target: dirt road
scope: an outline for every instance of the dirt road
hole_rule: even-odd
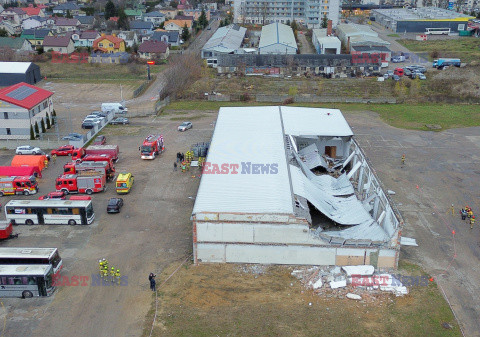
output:
[[[460,208],[470,204],[475,214],[480,212],[479,179],[480,172],[478,168],[480,158],[477,154],[480,147],[479,128],[472,128],[449,130],[438,133],[402,130],[387,126],[373,114],[353,114],[347,116],[360,143],[371,160],[378,175],[387,188],[397,192],[393,197],[404,217],[406,222],[402,235],[416,238],[420,247],[403,247],[400,258],[411,260],[422,265],[435,279],[447,296],[466,336],[480,336],[480,303],[478,296],[480,289],[480,250],[479,241],[480,229],[477,224],[472,231],[466,221],[462,221],[459,214]],[[406,165],[401,168],[401,155],[406,153]],[[455,214],[451,214],[451,204],[454,204]]]

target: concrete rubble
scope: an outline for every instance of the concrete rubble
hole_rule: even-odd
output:
[[[346,298],[366,302],[374,301],[378,298],[389,293],[399,296],[408,295],[408,289],[392,274],[376,272],[374,267],[370,265],[358,265],[360,266],[327,267],[329,266],[306,267],[300,267],[292,271],[291,275],[298,279],[305,288],[312,289],[314,293],[327,297]]]

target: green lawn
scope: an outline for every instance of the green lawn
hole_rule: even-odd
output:
[[[386,123],[395,127],[408,129],[429,130],[425,125],[439,125],[442,129],[480,126],[480,105],[446,104],[351,104],[329,103],[317,103],[313,104],[303,103],[299,103],[292,106],[322,107],[329,108],[337,108],[346,113],[351,112],[365,111],[367,110],[377,112]],[[254,106],[279,105],[272,103],[244,102],[220,102],[198,101],[176,101],[167,106],[164,110],[178,110],[203,111],[207,110],[216,111],[221,107],[230,106]]]
[[[480,39],[473,37],[462,37],[454,39],[422,41],[402,39],[396,41],[400,43],[413,52],[428,52],[426,53],[438,52],[439,57],[457,57],[466,62],[469,62],[480,59]]]

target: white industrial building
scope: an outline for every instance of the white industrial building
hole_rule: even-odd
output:
[[[201,54],[202,58],[207,59],[207,64],[215,66],[217,62],[217,55],[222,54],[229,54],[233,53],[240,48],[243,42],[247,29],[238,25],[235,24],[227,26],[218,28],[211,38],[207,41],[202,49]]]
[[[262,27],[262,30],[258,49],[260,54],[296,54],[298,49],[293,31],[291,27],[277,22]]]
[[[341,54],[341,41],[335,36],[327,36],[327,28],[323,29],[312,29],[312,41],[317,53],[320,54]]]
[[[193,228],[193,250],[195,263],[215,262],[316,265],[356,265],[371,264],[378,267],[397,267],[401,220],[353,136],[353,132],[339,110],[329,109],[269,106],[265,107],[229,107],[220,109],[204,170],[192,214]]]

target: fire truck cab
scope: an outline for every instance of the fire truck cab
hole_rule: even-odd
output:
[[[147,136],[142,145],[139,149],[141,152],[141,159],[155,159],[156,156],[164,151],[164,145],[163,136],[161,135],[157,135],[153,134],[148,136]]]
[[[18,176],[14,177],[8,177],[0,178],[0,196],[7,195],[14,195],[19,194],[28,195],[37,193],[38,189],[38,184],[34,176],[29,177],[27,176]]]

